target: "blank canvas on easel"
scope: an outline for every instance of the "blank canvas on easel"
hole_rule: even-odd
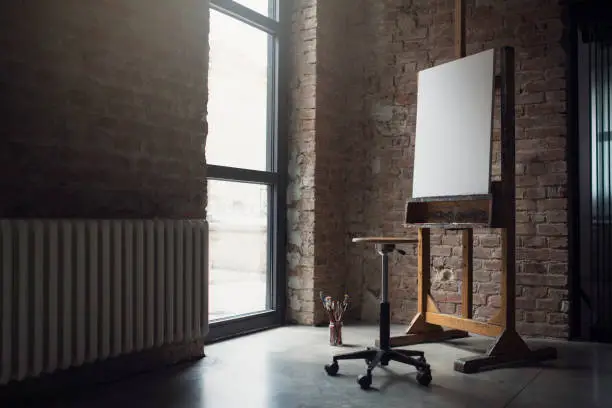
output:
[[[492,131],[493,127],[495,51],[492,49],[427,69],[419,72],[414,170],[412,198],[422,198],[486,194],[490,193]]]

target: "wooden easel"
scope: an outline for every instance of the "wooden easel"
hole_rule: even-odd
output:
[[[529,361],[538,361],[556,358],[556,349],[550,347],[532,351],[515,330],[515,210],[515,118],[514,49],[510,47],[500,48],[500,73],[496,76],[495,85],[501,94],[501,145],[502,181],[491,181],[490,194],[474,196],[446,197],[431,199],[409,199],[406,206],[406,225],[418,225],[418,311],[404,335],[391,338],[391,346],[400,346],[468,337],[470,332],[497,338],[485,355],[456,360],[454,366],[456,371],[471,373],[501,365]],[[462,317],[440,313],[430,293],[430,228],[462,231],[463,264]],[[501,228],[502,264],[501,308],[498,314],[485,323],[472,319],[473,249],[473,228]],[[455,43],[457,59],[466,56],[465,33],[465,0],[456,0],[456,18]]]

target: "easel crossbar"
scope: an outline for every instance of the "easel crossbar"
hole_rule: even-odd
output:
[[[426,312],[425,316],[425,320],[427,323],[446,327],[451,327],[455,329],[490,337],[494,337],[499,335],[504,331],[504,327],[489,323],[455,316],[432,312]]]

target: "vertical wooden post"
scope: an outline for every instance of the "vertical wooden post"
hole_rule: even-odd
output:
[[[504,321],[506,329],[515,329],[515,286],[516,282],[515,278],[516,272],[515,249],[516,242],[515,225],[516,218],[515,187],[515,95],[514,91],[515,65],[514,49],[510,47],[503,47],[500,61],[501,75],[506,80],[502,81],[501,92],[501,150],[502,184],[504,203],[504,218],[506,224],[502,231],[502,303],[505,308]]]
[[[427,311],[428,296],[430,288],[430,274],[431,270],[430,259],[430,250],[431,246],[430,239],[430,228],[419,228],[418,233],[418,308],[418,312],[424,315]]]
[[[456,58],[462,58],[466,56],[466,22],[465,13],[466,9],[465,4],[465,0],[455,0],[455,50]]]
[[[472,319],[473,303],[473,229],[466,229],[462,231],[462,255],[463,259],[462,288],[462,316],[465,318]]]
[[[463,263],[462,286],[462,316],[465,318],[472,318],[473,292],[473,229],[467,229],[462,231],[462,251]],[[455,50],[456,58],[462,58],[466,56],[466,31],[465,0],[455,0]]]

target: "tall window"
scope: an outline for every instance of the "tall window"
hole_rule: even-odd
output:
[[[209,316],[211,323],[211,336],[215,338],[272,325],[281,321],[284,290],[283,276],[284,256],[284,226],[284,158],[277,153],[282,151],[282,132],[278,122],[279,79],[278,74],[279,28],[277,0],[212,0],[210,10],[208,132],[206,151],[208,170],[208,219],[210,226],[210,247]]]

